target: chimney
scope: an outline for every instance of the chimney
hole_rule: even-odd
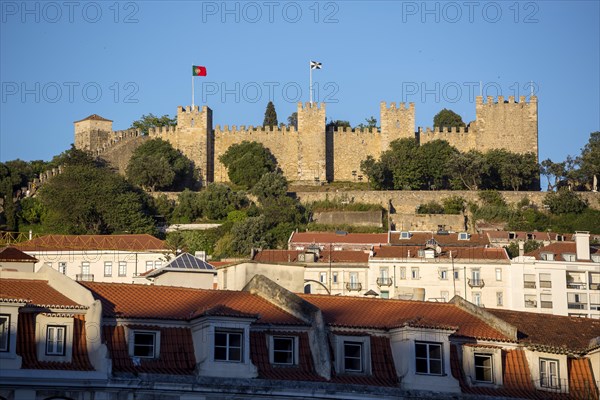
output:
[[[573,235],[576,243],[576,254],[577,260],[590,260],[590,235],[588,231],[578,231]]]
[[[522,241],[518,241],[519,254],[519,258],[520,257],[524,256],[524,242]]]

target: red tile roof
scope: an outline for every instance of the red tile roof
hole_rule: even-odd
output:
[[[0,249],[0,262],[4,261],[5,262],[14,262],[35,263],[39,261],[36,258],[29,255],[16,248],[8,246]]]
[[[370,329],[389,329],[406,325],[410,326],[436,328],[457,330],[454,336],[459,336],[495,340],[510,340],[507,336],[483,322],[482,320],[453,304],[418,301],[409,301],[389,299],[377,299],[343,296],[311,295],[301,294],[302,298],[321,309],[326,323],[332,326],[361,328]]]
[[[511,263],[506,251],[502,248],[468,247],[447,247],[442,249],[442,253],[435,258],[450,261],[450,253],[452,253],[452,258],[457,262],[467,262],[471,260],[475,260],[479,261],[483,260],[497,263],[500,262]],[[423,247],[415,246],[384,246],[374,249],[374,259],[394,258],[399,259],[420,259],[425,257],[419,257],[418,251],[423,249]]]
[[[45,235],[16,245],[21,251],[49,251],[72,250],[117,250],[140,251],[161,251],[168,250],[165,242],[147,234],[135,234],[131,235]]]
[[[579,359],[569,358],[568,360],[569,390],[575,399],[576,398],[594,400],[598,400],[600,395],[593,373],[590,359],[584,358]]]
[[[258,296],[246,292],[219,290],[207,290],[164,286],[142,285],[115,283],[79,282],[83,286],[91,290],[94,297],[102,302],[104,316],[108,317],[189,320],[205,315],[220,315],[252,317],[258,316],[257,324],[277,324],[304,325],[303,322]]]
[[[458,240],[459,233],[440,234],[433,232],[410,232],[412,236],[408,239],[400,239],[400,232],[391,232],[390,243],[395,245],[424,246],[428,240],[433,239],[441,246],[461,246],[465,247],[472,246],[484,246],[490,242],[486,234],[471,234],[469,240]]]
[[[49,308],[78,309],[86,307],[77,303],[51,287],[47,281],[39,280],[9,279],[0,279],[0,300],[12,302],[26,302],[30,306]]]
[[[294,232],[289,243],[317,243],[340,244],[370,244],[374,245],[385,244],[388,242],[388,233],[354,233],[340,234],[329,232]]]
[[[369,252],[348,250],[334,251],[325,250],[320,252],[317,262],[322,263],[329,263],[330,254],[332,263],[368,263],[369,257]],[[305,251],[295,250],[264,250],[255,254],[253,261],[272,263],[310,263],[305,261],[299,261],[299,255],[307,253]]]
[[[576,254],[576,242],[555,242],[525,254],[527,256],[535,257],[537,260],[541,260],[541,253],[550,253],[554,254],[554,261],[566,261],[562,255],[565,254]],[[590,247],[590,255],[600,254],[600,249],[594,247]],[[581,260],[577,259],[578,263],[582,261],[587,262],[592,260]]]
[[[74,123],[80,122],[88,120],[104,121],[113,122],[113,121],[102,117],[96,114],[92,114],[87,117],[77,121],[74,121]]]
[[[258,369],[259,378],[281,380],[308,381],[324,381],[326,380],[315,372],[312,356],[309,343],[308,334],[304,332],[268,332],[270,333],[285,336],[294,336],[298,338],[298,350],[299,355],[298,364],[293,366],[273,366],[270,361],[269,356],[269,350],[267,346],[267,333],[263,332],[250,332],[250,356],[253,363]]]
[[[37,357],[36,340],[36,324],[35,322],[36,314],[32,313],[20,313],[18,318],[16,352],[22,359],[22,369],[72,370],[94,370],[88,358],[86,337],[85,318],[83,315],[74,315],[72,353],[72,362],[57,362],[39,361]]]
[[[580,353],[584,353],[590,346],[590,341],[600,335],[600,320],[588,318],[581,318],[524,312],[495,309],[489,309],[485,309],[492,314],[517,328],[519,342],[534,346],[548,349],[548,351]]]
[[[534,240],[543,241],[557,241],[557,235],[562,235],[566,241],[573,241],[572,234],[561,234],[553,232],[523,231],[486,231],[485,233],[491,241],[496,241],[503,240],[501,241],[518,240],[527,240],[528,234],[534,235]],[[514,238],[509,240],[509,234],[514,234]]]
[[[196,363],[192,337],[190,329],[185,328],[146,326],[130,326],[134,329],[139,328],[160,331],[160,344],[159,357],[155,359],[148,359],[140,358],[140,366],[135,366],[129,354],[123,326],[103,326],[103,335],[112,359],[112,367],[114,372],[144,373],[187,375],[193,375]]]

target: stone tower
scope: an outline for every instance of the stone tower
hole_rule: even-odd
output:
[[[108,141],[112,130],[112,121],[104,118],[96,114],[93,114],[83,119],[74,122],[75,138],[74,146],[78,149],[88,151],[94,151],[102,147],[102,145]]]
[[[388,108],[386,102],[380,102],[381,137],[380,151],[383,152],[389,149],[389,143],[397,139],[408,138],[415,138],[415,107],[414,103],[410,103],[407,109],[405,103],[400,103],[397,108],[396,103],[392,102]]]
[[[476,131],[477,150],[484,151],[495,149],[504,149],[516,153],[534,153],[538,159],[538,100],[536,96],[532,96],[529,102],[525,102],[525,96],[520,96],[519,101],[515,103],[515,97],[511,96],[505,101],[503,96],[499,96],[497,103],[492,96],[487,96],[487,102],[483,103],[483,97],[479,96],[476,99],[476,121],[470,125],[470,129]]]
[[[176,128],[166,127],[151,129],[149,135],[151,139],[159,138],[169,142],[175,148],[179,150],[186,156],[193,161],[196,169],[200,172],[200,176],[203,184],[213,181],[214,162],[213,158],[214,150],[212,119],[212,110],[204,105],[201,110],[198,105],[193,107],[189,106],[185,107],[179,106],[177,110],[177,124]]]
[[[293,181],[299,181],[322,182],[326,182],[326,138],[325,134],[326,116],[325,103],[320,103],[320,107],[316,102],[312,104],[307,102],[304,106],[300,101],[297,108],[298,124],[298,133],[297,137],[298,157],[297,163],[298,167],[296,177],[287,177]],[[282,147],[292,145],[292,143],[281,143]]]

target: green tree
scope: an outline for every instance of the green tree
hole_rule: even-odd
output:
[[[264,127],[276,127],[278,126],[277,113],[276,113],[274,104],[270,101],[268,102],[266,109],[263,124]]]
[[[466,125],[463,121],[461,116],[450,110],[443,108],[439,113],[434,116],[433,123],[434,127],[463,127]]]
[[[102,167],[107,165],[103,160],[93,157],[88,153],[82,150],[75,148],[73,144],[71,144],[71,147],[67,150],[56,156],[48,163],[47,168],[55,168],[61,166],[71,166],[76,165],[83,166]]]
[[[469,190],[476,191],[482,185],[483,177],[487,170],[487,164],[484,155],[480,152],[475,150],[471,150],[465,153],[454,153],[447,163],[449,173],[453,178],[453,186],[458,189],[462,189],[463,186]]]
[[[133,122],[130,129],[136,129],[140,130],[143,135],[148,135],[150,128],[153,128],[167,126],[177,126],[177,118],[171,118],[167,115],[163,115],[162,117],[157,117],[151,113],[147,115],[143,115],[140,119]]]
[[[457,149],[444,140],[435,140],[421,145],[418,149],[418,158],[422,164],[421,169],[423,172],[422,180],[425,185],[422,189],[435,189],[439,190],[450,189],[452,177],[449,167],[450,162],[455,155],[459,153]]]
[[[540,169],[541,174],[547,178],[548,184],[548,191],[552,191],[556,189],[561,181],[565,180],[567,175],[566,162],[554,163],[549,158],[541,162]]]
[[[330,122],[326,124],[326,131],[331,132],[335,131],[338,128],[347,127],[345,128],[350,128],[351,126],[349,121],[341,120],[330,120]]]
[[[193,187],[196,183],[194,177],[193,163],[179,151],[173,148],[171,144],[161,139],[153,139],[145,142],[135,150],[128,164],[126,173],[129,180],[133,183],[151,191],[160,190],[180,190],[184,188]]]
[[[270,172],[264,174],[252,189],[251,192],[262,202],[268,198],[284,196],[287,193],[288,185],[287,179],[278,171]]]
[[[425,186],[424,175],[424,164],[422,155],[419,151],[419,147],[415,139],[407,138],[393,141],[390,145],[390,149],[381,156],[384,165],[392,171],[393,177],[393,187],[397,190],[419,190]]]
[[[235,210],[238,210],[247,205],[248,201],[244,194],[239,192],[235,192],[227,185],[216,183],[210,184],[198,194],[197,199],[200,211],[202,216],[211,220],[221,220],[227,217],[228,213]]]
[[[465,210],[465,206],[466,202],[464,198],[459,196],[449,196],[451,197],[443,198],[442,202],[444,210],[444,214],[457,214],[455,215],[462,214]]]
[[[123,233],[153,233],[155,229],[153,219],[149,216],[148,209],[149,198],[145,194],[135,190],[124,178],[105,168],[75,165],[66,167],[63,173],[55,177],[44,185],[39,192],[42,204],[46,211],[41,219],[46,231],[68,234],[100,234]]]
[[[564,189],[560,189],[556,192],[548,192],[543,200],[543,204],[548,207],[551,213],[556,214],[568,214],[572,213],[577,214],[582,212],[589,206],[586,200],[581,198],[577,193]]]
[[[377,128],[377,119],[373,116],[370,117],[365,119],[366,124],[362,123],[359,124],[358,123],[357,128],[362,129],[368,129],[370,130],[374,128]],[[344,122],[346,121],[342,121],[340,122]]]
[[[600,180],[600,131],[597,131],[590,134],[590,138],[588,142],[582,150],[581,154],[577,159],[579,164],[583,179],[586,184],[591,187],[595,177],[597,181]]]
[[[361,161],[360,166],[361,171],[367,176],[370,187],[377,190],[388,189],[393,189],[393,173],[382,161],[378,161],[369,155],[365,160]]]
[[[231,182],[237,185],[248,189],[254,186],[265,173],[276,171],[277,163],[275,158],[270,151],[261,144],[256,142],[244,141],[238,144],[235,144],[229,147],[226,152],[219,157],[220,162],[223,163],[228,170],[228,175]]]
[[[444,214],[444,208],[442,205],[435,201],[430,201],[430,202],[422,204],[417,207],[416,213],[419,214]]]
[[[232,236],[231,249],[236,255],[245,256],[249,256],[252,248],[266,248],[269,244],[269,239],[267,233],[268,227],[265,221],[265,216],[261,215],[262,216],[248,218],[241,222],[234,224],[231,231]]]
[[[287,119],[289,127],[290,126],[292,126],[297,129],[298,127],[298,117],[297,112],[293,112]]]
[[[198,199],[198,193],[192,191],[188,189],[186,189],[179,194],[173,213],[172,222],[177,223],[190,223],[195,221],[201,217],[202,211]]]

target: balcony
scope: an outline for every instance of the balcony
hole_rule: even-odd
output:
[[[600,290],[600,283],[590,283],[589,288],[591,290]]]
[[[350,282],[346,283],[346,289],[349,291],[361,291],[362,289],[362,284],[357,282]]]
[[[76,274],[76,281],[89,281],[93,282],[94,280],[94,275],[92,274]]]
[[[582,290],[586,289],[586,285],[587,286],[585,282],[568,282],[566,286],[567,286],[567,289],[578,289]]]
[[[587,303],[573,302],[568,302],[568,309],[576,309],[583,310],[587,309]]]
[[[596,311],[600,311],[600,304],[596,304],[592,303],[590,305],[590,310]]]
[[[482,279],[470,279],[469,277],[468,281],[468,285],[472,288],[476,287],[479,288],[483,288],[484,286],[484,280]]]
[[[529,289],[535,289],[536,287],[536,282],[534,281],[524,281],[524,288]]]
[[[392,282],[392,278],[383,277],[379,277],[376,281],[378,286],[380,287],[383,286],[392,286],[393,280]]]

